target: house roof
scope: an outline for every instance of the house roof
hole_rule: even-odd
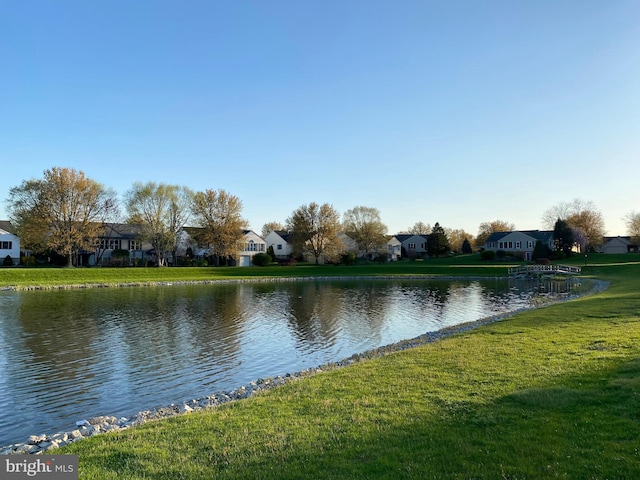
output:
[[[291,235],[291,232],[290,232],[283,230],[275,230],[275,233],[279,235],[285,242],[289,243]]]
[[[428,235],[424,234],[398,234],[394,236],[399,240],[399,241],[403,243],[411,238],[416,237],[422,237],[426,242],[428,239]]]
[[[116,236],[122,238],[135,238],[140,236],[141,232],[141,226],[136,224],[112,223],[107,223],[104,234],[100,237],[114,237]]]
[[[539,240],[546,243],[551,239],[553,235],[553,231],[549,231],[529,230],[525,231],[515,230],[517,231],[499,232],[493,232],[487,239],[485,243],[496,242],[513,233],[519,233],[524,234],[533,238],[536,240]]]
[[[631,237],[629,236],[612,236],[608,237],[603,237],[604,243],[614,242],[617,242],[626,245],[630,245],[632,241]]]
[[[2,230],[8,233],[16,235],[16,230],[13,226],[9,220],[0,220],[0,230]]]

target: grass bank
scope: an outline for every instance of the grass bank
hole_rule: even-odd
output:
[[[611,281],[610,288],[599,294],[535,310],[434,343],[296,381],[258,396],[212,410],[150,423],[133,429],[91,438],[65,448],[60,452],[80,455],[80,478],[87,479],[335,478],[526,479],[553,478],[580,479],[640,479],[640,264],[635,257],[591,256],[582,274]],[[472,261],[467,267],[443,262],[424,267],[451,276],[463,268],[483,269]]]
[[[452,258],[428,261],[406,261],[382,264],[372,263],[350,266],[300,264],[292,267],[284,266],[254,267],[178,267],[156,268],[26,268],[20,267],[0,268],[0,288],[12,288],[21,289],[34,287],[45,288],[80,286],[96,286],[143,285],[164,282],[204,282],[208,281],[278,277],[303,277],[324,276],[328,277],[347,276],[425,275],[438,276],[446,275],[455,276],[506,276],[506,264],[483,264],[477,254]]]

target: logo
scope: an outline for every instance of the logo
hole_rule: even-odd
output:
[[[78,480],[78,455],[39,455],[35,458],[31,455],[2,455],[0,458],[0,480],[27,479],[68,480]]]

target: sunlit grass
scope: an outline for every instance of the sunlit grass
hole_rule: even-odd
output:
[[[156,268],[24,268],[20,267],[0,268],[0,287],[22,288],[35,286],[46,288],[62,286],[93,285],[115,286],[120,285],[179,281],[196,282],[264,277],[313,277],[405,275],[458,276],[506,276],[507,265],[481,263],[478,255],[469,255],[447,261],[440,260],[395,262],[382,264],[372,262],[353,266],[300,264],[292,267],[286,266],[252,267],[178,267]]]

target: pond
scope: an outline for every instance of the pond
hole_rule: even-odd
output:
[[[0,291],[0,446],[26,441],[29,435],[73,430],[76,421],[98,415],[131,416],[145,409],[177,403],[242,386],[253,380],[285,374],[337,361],[358,353],[454,325],[531,306],[542,296],[568,293],[572,283],[554,282],[544,285],[512,280],[452,281],[396,280],[300,281],[40,291]]]

